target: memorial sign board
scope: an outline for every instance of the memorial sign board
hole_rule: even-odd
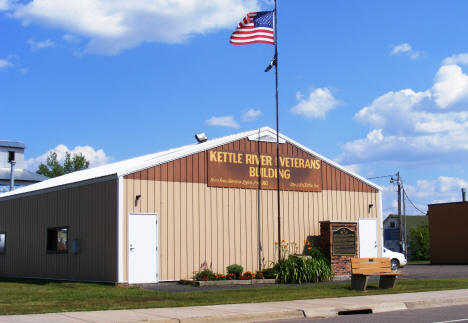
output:
[[[343,227],[333,231],[332,239],[332,248],[334,256],[341,255],[356,255],[356,235],[355,231]]]

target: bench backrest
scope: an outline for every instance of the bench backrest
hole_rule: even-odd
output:
[[[388,258],[351,258],[352,270],[352,274],[360,274],[369,275],[379,273],[392,273],[390,259]]]

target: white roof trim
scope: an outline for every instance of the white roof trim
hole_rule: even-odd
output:
[[[84,170],[68,174],[23,187],[13,191],[0,194],[0,198],[32,192],[65,185],[111,175],[123,176],[152,167],[220,146],[245,138],[252,140],[270,141],[270,137],[276,139],[276,131],[269,127],[262,128],[214,139],[201,143],[197,143],[143,156]],[[378,190],[383,190],[381,187],[351,171],[280,133],[279,137],[281,143],[287,142],[313,155],[327,163],[360,180]]]
[[[248,137],[248,139],[252,141],[256,141],[269,142],[276,143],[276,131],[272,132],[270,130],[272,129],[259,128],[261,129],[258,129],[257,133]],[[285,143],[285,140],[280,137],[279,139],[279,143]]]

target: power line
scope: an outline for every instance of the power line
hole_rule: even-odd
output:
[[[394,175],[383,175],[385,176],[380,176],[376,177],[366,178],[369,180],[382,178],[391,177]]]
[[[405,189],[403,189],[404,194],[413,207],[421,213],[421,214],[426,215],[426,213],[422,211],[417,207],[415,205],[411,200],[407,194]]]

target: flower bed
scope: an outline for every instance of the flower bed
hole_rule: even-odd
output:
[[[249,271],[243,272],[243,267],[239,265],[235,264],[226,267],[227,271],[226,275],[218,273],[213,272],[205,262],[201,266],[200,271],[194,274],[194,281],[221,281],[242,280],[242,281],[255,279],[260,280],[264,279],[264,276],[262,272],[258,272],[255,274]]]
[[[195,281],[220,281],[243,280],[254,280],[252,279],[260,280],[264,279],[263,273],[259,272],[256,274],[253,273],[248,271],[241,274],[237,277],[236,276],[236,275],[232,273],[228,273],[227,275],[216,273],[214,273],[209,270],[204,270],[196,274],[194,278]]]
[[[251,279],[239,280],[236,279],[232,280],[210,280],[206,281],[186,280],[182,280],[178,283],[201,287],[206,286],[219,286],[240,285],[244,285],[267,284],[274,284],[276,283],[275,279]]]

